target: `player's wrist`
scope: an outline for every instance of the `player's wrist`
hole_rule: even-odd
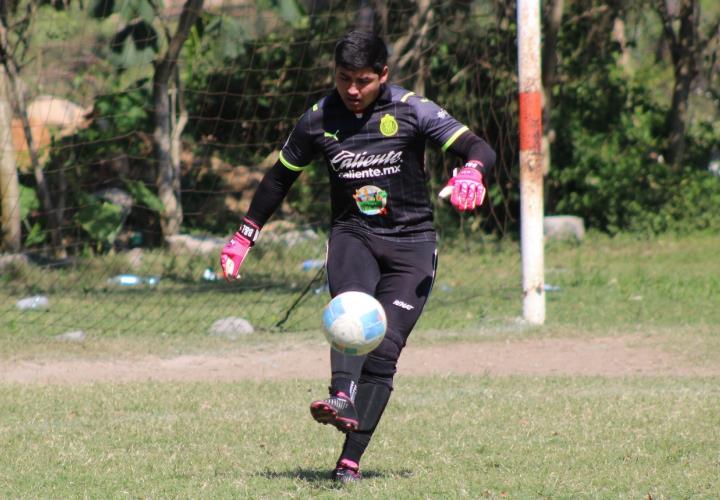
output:
[[[463,168],[472,168],[476,170],[481,174],[483,173],[484,169],[484,165],[481,161],[477,160],[469,160],[465,163]]]
[[[261,227],[251,219],[246,217],[241,220],[240,225],[236,233],[235,232],[236,237],[246,240],[249,244],[249,246],[253,246],[255,242],[259,237],[261,229]]]

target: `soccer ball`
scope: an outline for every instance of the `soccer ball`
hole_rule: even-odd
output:
[[[324,309],[323,318],[323,323],[325,335],[332,347],[339,352],[350,355],[364,355],[376,348],[381,342],[385,335],[387,323],[385,311],[380,303],[372,296],[361,292],[351,291],[339,294],[330,301]]]

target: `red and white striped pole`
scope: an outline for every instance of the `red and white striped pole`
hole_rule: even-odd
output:
[[[543,203],[542,144],[542,93],[540,35],[540,0],[518,0],[517,7],[518,32],[517,36],[519,77],[519,131],[520,153],[521,236],[523,305],[523,316],[526,321],[535,324],[543,324],[545,320],[544,262]]]

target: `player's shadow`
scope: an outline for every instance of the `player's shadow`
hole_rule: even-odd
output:
[[[319,470],[315,469],[296,468],[291,470],[266,470],[258,473],[255,475],[269,479],[276,479],[280,478],[291,479],[300,479],[312,485],[325,486],[331,481],[331,472],[326,469]],[[408,477],[414,474],[410,471],[405,469],[397,471],[388,471],[384,472],[371,469],[362,471],[362,475],[363,479],[370,479],[387,477],[391,476],[400,477]]]

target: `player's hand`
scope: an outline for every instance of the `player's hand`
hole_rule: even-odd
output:
[[[245,218],[242,222],[240,228],[232,237],[224,247],[221,252],[220,261],[224,277],[228,281],[233,280],[238,278],[239,270],[247,254],[259,235],[260,227],[249,219]]]
[[[452,205],[459,211],[471,211],[478,207],[483,203],[486,191],[483,182],[482,175],[477,167],[483,166],[477,162],[469,162],[459,171],[455,171],[453,176],[445,187],[440,191],[439,196],[444,199],[449,196]]]

